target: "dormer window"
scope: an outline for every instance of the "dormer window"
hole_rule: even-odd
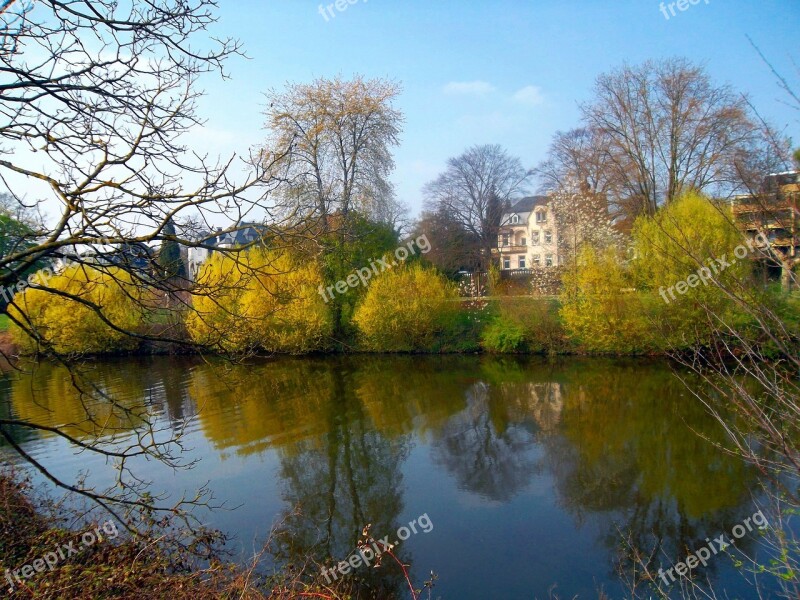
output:
[[[547,211],[543,209],[541,210],[537,210],[536,213],[536,223],[546,223],[547,221]]]
[[[519,215],[515,214],[512,214],[509,220],[510,224],[514,225],[519,224]]]

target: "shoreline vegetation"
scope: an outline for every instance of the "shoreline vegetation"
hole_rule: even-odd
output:
[[[564,305],[557,297],[499,296],[477,299],[481,306],[478,316],[470,306],[476,303],[475,299],[461,298],[451,301],[460,305],[451,315],[448,325],[413,347],[398,347],[397,343],[382,347],[379,342],[369,345],[358,339],[347,339],[341,342],[334,341],[303,352],[251,348],[225,351],[212,344],[198,345],[187,337],[186,341],[159,341],[153,338],[152,330],[144,333],[144,339],[132,345],[83,350],[77,346],[68,353],[88,357],[96,357],[221,354],[234,357],[282,355],[286,356],[358,354],[413,354],[424,355],[447,354],[478,354],[552,356],[668,357],[703,346],[702,340],[695,340],[695,345],[682,348],[666,343],[637,346],[623,335],[614,343],[588,347],[570,335],[559,314]],[[13,332],[13,325],[0,322],[0,351],[6,358],[45,357],[50,353],[33,351]],[[800,319],[800,293],[778,294],[774,297],[792,319]],[[617,302],[643,312],[648,304],[653,305],[658,301],[650,296],[619,295]]]
[[[114,536],[95,536],[92,544],[81,543],[87,532],[102,531],[80,511],[68,509],[31,486],[27,479],[13,470],[0,471],[0,589],[4,598],[17,599],[23,598],[93,600],[100,598],[166,598],[178,600],[291,600],[299,598],[316,598],[324,600],[346,600],[358,597],[373,600],[389,597],[384,590],[369,581],[353,577],[324,579],[325,568],[311,559],[265,570],[262,564],[273,552],[281,534],[274,531],[262,548],[248,564],[233,563],[224,548],[225,538],[220,532],[198,528],[187,530],[179,526],[176,519],[150,519],[147,532],[116,531]],[[408,568],[388,549],[387,554],[394,560],[380,566],[381,570],[397,570],[392,576],[405,578],[413,598],[420,599],[423,591],[415,589],[409,578]],[[54,548],[66,550],[64,559],[53,569],[42,558],[53,553]],[[431,588],[431,582],[426,582],[421,589]],[[107,529],[114,521],[107,521],[103,526]]]
[[[561,282],[556,296],[540,293],[535,276],[523,284],[502,279],[496,268],[489,268],[485,285],[442,272],[419,252],[398,263],[392,252],[402,241],[383,226],[363,218],[351,240],[335,241],[337,251],[282,248],[266,241],[234,252],[215,253],[202,265],[195,281],[175,277],[166,292],[146,284],[147,276],[120,268],[72,264],[49,276],[47,285],[34,285],[17,294],[7,308],[9,331],[0,334],[0,345],[8,355],[105,355],[203,353],[239,356],[255,354],[386,353],[474,353],[567,355],[666,356],[730,345],[734,351],[743,335],[770,356],[780,352],[748,307],[758,305],[786,324],[787,335],[796,342],[800,323],[800,293],[759,279],[758,239],[749,239],[736,227],[729,208],[701,195],[690,192],[651,216],[643,215],[634,224],[627,249],[617,240],[581,247],[558,272]],[[391,267],[372,274],[361,286],[353,273],[375,255]],[[318,290],[342,285],[348,276],[356,284],[334,297],[323,297]],[[426,237],[416,237],[420,248],[430,248]]]
[[[134,344],[84,351],[76,347],[69,353],[89,357],[105,357],[220,354],[234,357],[257,356],[317,356],[351,354],[413,354],[422,355],[453,354],[526,355],[535,356],[659,357],[668,358],[677,352],[688,351],[702,345],[702,340],[695,340],[697,345],[681,348],[666,344],[635,347],[626,343],[624,335],[619,340],[619,346],[609,345],[602,348],[582,344],[569,333],[560,315],[563,305],[558,297],[508,296],[489,296],[477,300],[481,305],[478,316],[470,306],[476,304],[476,299],[460,298],[450,301],[460,306],[449,314],[449,323],[412,347],[400,347],[396,344],[388,344],[384,347],[377,343],[371,346],[362,340],[350,339],[339,342],[334,341],[300,352],[252,348],[224,351],[212,344],[198,345],[188,338],[184,341],[160,341],[152,338],[152,331],[144,332],[142,340]],[[13,325],[0,323],[0,347],[6,357],[23,358],[47,357],[49,353],[32,351],[13,331]],[[776,294],[775,298],[794,319],[800,312],[800,293]],[[621,296],[616,300],[638,311],[643,311],[648,303],[655,304],[654,298],[644,295]]]

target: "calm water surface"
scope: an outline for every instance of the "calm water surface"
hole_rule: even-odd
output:
[[[591,359],[499,359],[487,357],[331,357],[270,360],[234,367],[173,358],[105,361],[88,365],[90,382],[132,407],[141,407],[161,425],[177,431],[185,425],[186,459],[200,461],[192,470],[175,472],[153,462],[137,465],[155,487],[177,496],[208,483],[216,498],[232,509],[200,515],[208,524],[236,536],[236,548],[244,561],[281,519],[293,538],[282,550],[288,556],[307,553],[346,559],[364,525],[371,522],[378,538],[426,513],[434,530],[413,535],[397,549],[420,584],[433,569],[439,576],[434,598],[547,598],[552,586],[560,597],[596,598],[601,587],[613,598],[624,597],[617,573],[622,531],[646,549],[657,544],[665,563],[686,558],[683,549],[726,532],[756,511],[757,481],[754,473],[738,461],[719,452],[709,440],[724,440],[721,430],[664,363]],[[62,367],[41,364],[31,376],[9,376],[0,381],[0,413],[41,423],[65,425],[73,435],[90,436],[81,399]],[[26,450],[68,480],[83,472],[99,485],[112,481],[109,467],[98,458],[74,453],[58,438],[15,431]],[[752,597],[725,557],[718,557],[704,573],[734,597]],[[95,419],[129,431],[142,426],[134,417],[91,406]],[[758,545],[748,536],[741,545]]]

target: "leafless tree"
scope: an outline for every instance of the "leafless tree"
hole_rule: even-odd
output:
[[[216,39],[204,34],[214,22],[214,0],[5,0],[0,11],[0,180],[10,196],[6,209],[24,214],[55,213],[47,225],[38,221],[13,252],[0,256],[0,286],[14,285],[21,274],[39,263],[69,256],[75,264],[88,264],[114,278],[119,257],[132,246],[175,242],[188,246],[203,246],[204,242],[164,232],[167,222],[189,216],[206,224],[221,219],[238,224],[246,217],[272,218],[264,199],[272,184],[264,174],[272,165],[249,157],[211,161],[190,151],[181,143],[181,135],[201,123],[196,111],[197,79],[208,73],[222,74],[225,61],[241,51],[233,39]],[[159,460],[176,468],[182,465],[180,437],[151,424],[146,408],[132,409],[91,382],[77,362],[56,352],[13,300],[10,317],[14,324],[36,340],[51,358],[69,367],[73,383],[87,402],[86,425],[93,434],[82,440],[62,428],[14,419],[0,419],[0,436],[54,484],[102,503],[108,510],[131,509],[179,511],[183,505],[180,499],[166,507],[146,491],[146,483],[127,467],[137,457]],[[117,466],[118,484],[112,491],[96,489],[84,482],[64,482],[17,443],[10,431],[19,427],[61,437],[77,449],[106,456]],[[159,332],[125,331],[109,318],[105,307],[40,282],[39,288],[90,308],[111,328],[139,339],[189,343],[180,331]],[[113,411],[140,422],[131,441],[109,424],[94,418],[88,406],[93,402],[105,403]],[[136,284],[172,293],[175,283],[151,270],[123,266]],[[85,248],[95,248],[91,262],[81,257]],[[279,230],[281,223],[271,218],[269,226]]]
[[[558,134],[551,147],[548,158],[538,170],[545,185],[551,187],[567,178],[576,178],[598,192],[606,194],[616,218],[629,226],[640,213],[653,214],[658,207],[691,190],[717,195],[729,195],[743,186],[734,164],[742,153],[766,142],[745,98],[727,86],[715,84],[703,68],[681,58],[649,62],[636,66],[627,65],[597,78],[593,100],[583,105],[581,128],[564,134]]]
[[[534,171],[544,192],[573,187],[576,183],[583,189],[595,194],[608,194],[612,189],[611,181],[609,177],[611,169],[607,163],[608,156],[603,147],[597,131],[589,128],[581,128],[556,133],[548,151],[548,157]]]
[[[461,155],[448,160],[446,171],[425,186],[426,209],[434,213],[445,213],[468,232],[480,240],[482,251],[482,266],[486,269],[491,258],[491,250],[496,247],[498,230],[503,213],[509,206],[513,198],[520,196],[526,191],[532,171],[523,167],[519,159],[511,156],[499,145],[472,146]]]
[[[371,212],[371,216],[376,222],[388,225],[398,238],[402,238],[408,234],[413,224],[409,207],[407,203],[392,198],[387,202],[383,203]]]

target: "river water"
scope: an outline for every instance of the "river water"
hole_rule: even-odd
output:
[[[366,523],[377,538],[397,538],[398,529],[417,520],[395,552],[410,565],[413,580],[420,586],[434,570],[438,577],[433,598],[548,598],[551,591],[562,598],[596,598],[599,588],[615,599],[627,594],[618,570],[627,571],[623,539],[657,554],[656,564],[669,565],[686,557],[685,549],[727,532],[758,510],[758,480],[752,469],[713,446],[725,440],[721,428],[663,361],[586,359],[498,358],[482,356],[356,356],[261,360],[237,366],[184,358],[118,359],[86,363],[82,382],[95,392],[80,394],[63,367],[43,363],[26,375],[9,375],[0,381],[0,414],[60,427],[83,440],[115,429],[118,443],[128,441],[150,421],[160,439],[182,430],[183,460],[199,462],[191,469],[174,471],[153,461],[133,463],[139,474],[151,480],[153,490],[167,492],[173,499],[207,484],[224,509],[198,513],[203,522],[234,536],[234,556],[246,562],[279,521],[292,542],[281,545],[284,560],[306,555],[347,559]],[[101,458],[76,452],[57,436],[16,429],[12,433],[25,450],[68,481],[83,473],[100,486],[111,483],[113,472]],[[721,590],[746,598],[752,595],[728,557],[719,555],[697,572]],[[388,565],[370,575],[402,593],[402,582]],[[127,412],[90,399],[100,392],[114,397]],[[755,552],[759,537],[753,532],[736,545]]]

